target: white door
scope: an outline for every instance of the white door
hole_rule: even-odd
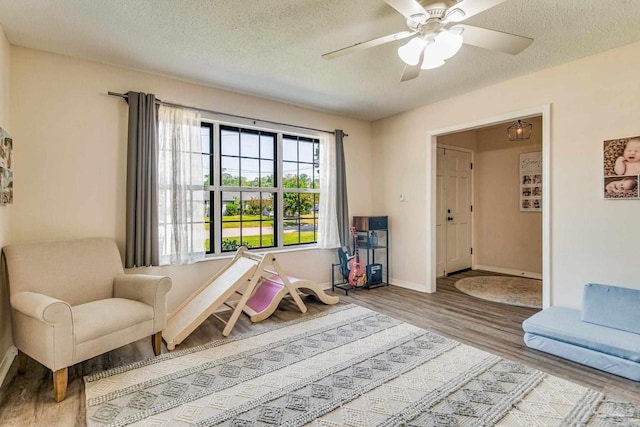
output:
[[[437,147],[436,172],[436,277],[440,277],[446,275],[446,242],[445,225],[446,219],[445,210],[444,165],[444,148]]]
[[[441,221],[440,232],[438,236],[438,226],[436,226],[437,236],[437,251],[444,254],[443,264],[437,261],[437,276],[442,275],[442,270],[446,274],[472,267],[471,235],[471,153],[446,148],[442,150],[442,154],[438,150],[438,156],[442,157],[442,161],[438,158],[437,163],[442,165],[442,184],[438,186],[437,202],[441,203],[441,210],[437,205],[437,224]]]

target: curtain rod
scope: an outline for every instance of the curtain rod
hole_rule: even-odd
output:
[[[169,106],[181,108],[185,108],[199,111],[213,114],[248,120],[256,122],[256,121],[269,124],[278,125],[320,132],[335,135],[335,131],[330,131],[308,127],[301,126],[278,122],[267,120],[259,119],[238,115],[227,113],[211,110],[163,101],[156,99],[156,103]],[[107,95],[119,97],[124,99],[128,99],[128,95],[109,91]],[[343,133],[344,137],[349,135]]]

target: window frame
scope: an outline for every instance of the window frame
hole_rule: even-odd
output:
[[[301,224],[298,216],[298,243],[285,245],[283,241],[282,246],[285,248],[313,244],[317,244],[317,230],[318,212],[314,211],[314,205],[319,204],[320,190],[320,185],[319,180],[317,189],[312,186],[315,184],[314,176],[313,172],[311,178],[312,188],[300,188],[298,183],[298,187],[288,187],[280,186],[281,194],[283,199],[281,203],[282,209],[282,224],[286,220],[284,213],[284,193],[312,194],[314,202],[311,209],[313,214],[314,230],[314,242],[300,242]],[[319,160],[319,154],[317,158],[315,152],[312,155],[312,163],[300,161],[300,141],[314,144],[315,147],[316,143],[319,151],[319,139],[301,135],[295,135],[291,133],[282,134],[282,139],[287,138],[296,140],[298,144],[297,157],[297,161],[295,162],[288,160],[285,162],[292,163],[297,163],[297,175],[299,180],[300,174],[300,164],[310,164],[314,170]],[[284,154],[279,160],[282,165],[280,178],[282,179],[285,171],[284,164]],[[282,146],[285,146],[283,141]]]
[[[283,188],[283,141],[286,137],[317,144],[319,150],[320,139],[316,136],[291,132],[286,132],[282,130],[243,125],[207,119],[202,119],[201,128],[209,128],[209,153],[202,153],[209,156],[209,185],[204,185],[205,199],[209,200],[209,248],[206,252],[206,257],[224,256],[234,252],[231,250],[222,251],[222,235],[223,227],[222,212],[223,202],[222,198],[224,192],[273,193],[273,212],[274,246],[260,247],[251,248],[251,250],[260,251],[308,248],[317,245],[318,234],[317,225],[319,213],[312,208],[314,224],[314,241],[284,245],[284,193],[314,194],[314,200],[319,203],[320,191],[319,181],[317,188]],[[221,134],[223,130],[235,129],[275,135],[274,148],[274,187],[263,187],[241,186],[241,172],[239,172],[240,181],[238,186],[223,186],[221,182],[222,171],[221,167],[222,163]],[[301,162],[298,155],[298,171]],[[242,158],[241,150],[237,157]],[[317,159],[314,152],[314,164]],[[300,226],[297,232],[300,237]]]

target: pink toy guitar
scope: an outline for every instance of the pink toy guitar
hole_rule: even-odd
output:
[[[357,235],[355,227],[351,227],[350,230],[354,238],[354,243],[355,253],[354,257],[350,259],[349,264],[350,268],[348,280],[352,286],[360,287],[364,286],[367,282],[366,275],[365,271],[360,261],[359,254],[359,250],[357,240]]]

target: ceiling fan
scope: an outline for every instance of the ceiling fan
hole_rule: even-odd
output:
[[[409,31],[403,31],[356,44],[324,54],[322,58],[331,59],[353,52],[395,41],[410,38],[409,42],[398,48],[398,54],[406,65],[401,80],[403,82],[418,77],[421,70],[432,69],[442,65],[459,51],[463,43],[487,49],[503,52],[514,55],[520,53],[534,41],[530,38],[458,23],[464,20],[506,1],[507,0],[447,0],[443,1],[423,0],[383,0],[390,6],[405,17]]]

